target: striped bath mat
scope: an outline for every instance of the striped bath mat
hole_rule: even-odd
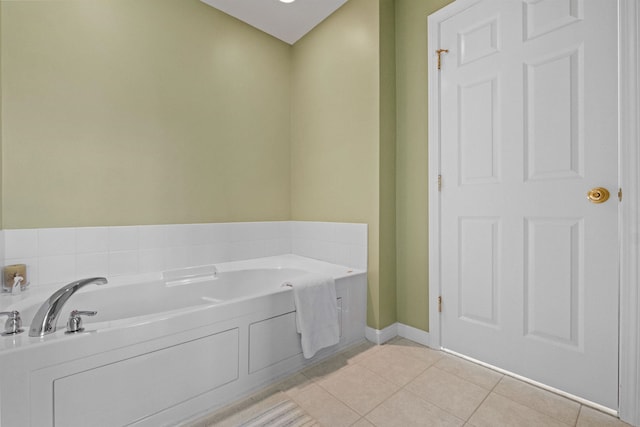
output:
[[[290,400],[285,400],[271,407],[240,426],[241,427],[309,427],[318,425],[314,420],[295,403]]]

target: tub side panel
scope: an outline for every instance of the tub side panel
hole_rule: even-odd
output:
[[[205,337],[180,345],[149,353],[59,379],[54,380],[54,417],[56,426],[84,427],[89,419],[95,425],[127,425],[201,394],[238,379],[238,329],[234,329]]]

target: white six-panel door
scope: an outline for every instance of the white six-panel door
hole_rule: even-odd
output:
[[[618,400],[618,325],[617,14],[615,0],[483,0],[441,23],[438,31],[442,52],[442,68],[440,72],[440,164],[442,179],[440,223],[442,312],[441,319],[441,343],[446,348],[616,410]],[[610,190],[611,198],[600,205],[587,200],[587,191],[600,186]]]

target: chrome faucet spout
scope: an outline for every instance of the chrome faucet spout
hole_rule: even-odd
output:
[[[31,323],[29,336],[34,337],[41,337],[56,331],[56,326],[57,320],[65,303],[76,291],[85,286],[91,284],[102,285],[107,283],[107,279],[102,277],[94,277],[80,280],[67,284],[55,292],[44,302],[35,315]]]

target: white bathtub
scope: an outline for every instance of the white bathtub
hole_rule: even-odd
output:
[[[28,337],[28,325],[40,305],[54,289],[32,290],[26,295],[0,298],[0,310],[20,310],[26,331],[16,337],[0,337],[0,426],[109,426],[132,425],[147,426],[176,425],[224,405],[279,378],[364,339],[366,308],[366,272],[291,255],[218,264],[219,273],[215,279],[204,270],[186,279],[180,273],[193,274],[189,271],[128,280],[113,280],[107,285],[85,287],[70,298],[57,322],[58,331],[43,338]],[[330,274],[335,278],[340,313],[341,339],[338,345],[321,351],[310,361],[302,357],[299,339],[295,326],[295,310],[291,289],[280,285],[284,282],[309,271]],[[99,311],[96,316],[84,318],[84,333],[69,335],[64,333],[69,312],[74,309]]]

